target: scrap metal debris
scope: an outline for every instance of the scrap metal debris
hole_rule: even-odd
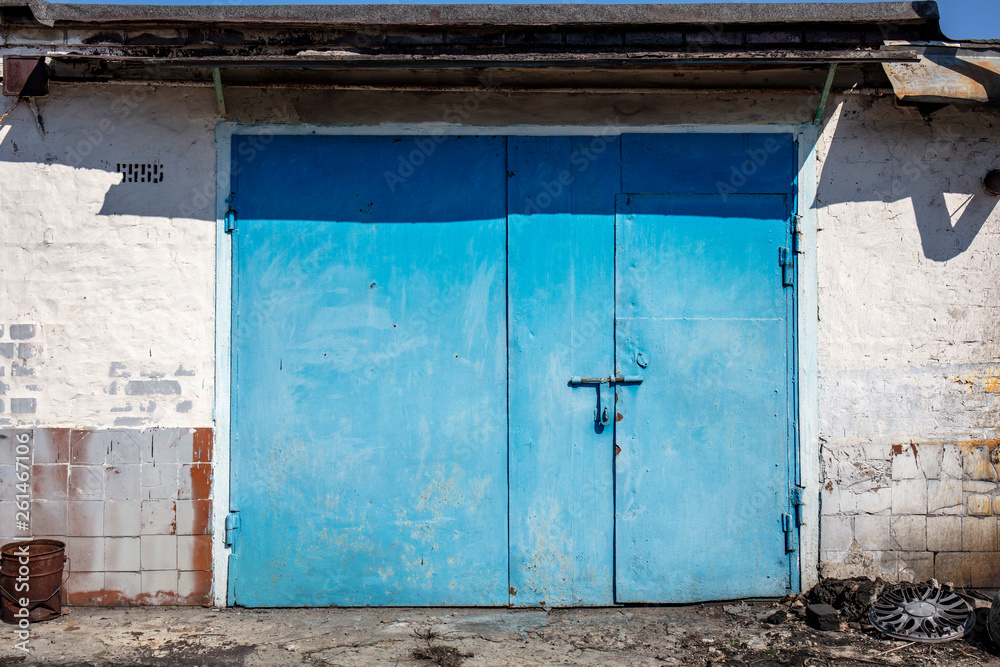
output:
[[[934,643],[949,641],[963,637],[974,628],[976,619],[972,608],[966,600],[952,591],[922,585],[901,587],[883,594],[872,606],[870,620],[881,633],[894,638],[919,642]]]

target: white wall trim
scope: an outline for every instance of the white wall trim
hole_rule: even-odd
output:
[[[597,135],[613,136],[624,133],[791,133],[798,142],[798,210],[800,217],[800,254],[798,258],[797,302],[798,308],[797,334],[799,473],[804,488],[804,525],[800,528],[799,571],[802,590],[808,590],[818,579],[820,525],[819,486],[818,301],[817,214],[814,206],[818,175],[815,148],[821,128],[811,124],[695,125],[477,126],[435,122],[409,124],[393,123],[359,126],[298,125],[274,124],[248,125],[221,121],[216,128],[217,165],[216,342],[216,380],[214,481],[213,596],[215,606],[225,606],[227,601],[228,563],[229,550],[225,546],[225,519],[229,509],[231,440],[230,410],[231,402],[231,374],[232,242],[224,227],[231,185],[231,148],[233,135],[271,134],[277,135],[488,135],[552,136]]]
[[[811,124],[797,127],[799,147],[798,197],[799,227],[800,232],[797,281],[798,297],[797,335],[799,468],[801,484],[804,488],[802,508],[804,523],[800,528],[799,564],[801,590],[808,590],[818,582],[820,530],[819,410],[818,361],[818,267],[817,242],[818,216],[815,204],[819,174],[815,148],[822,128]]]
[[[225,230],[225,218],[230,190],[231,148],[231,130],[221,123],[217,126],[216,137],[217,162],[216,171],[216,247],[215,338],[216,344],[215,373],[215,402],[214,409],[215,429],[213,449],[213,534],[212,547],[213,581],[212,590],[213,604],[219,608],[227,605],[229,550],[225,545],[225,525],[230,499],[231,425],[231,372],[232,240]]]

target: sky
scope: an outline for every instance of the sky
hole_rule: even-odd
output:
[[[947,37],[954,40],[991,39],[1000,39],[1000,0],[938,0],[942,30]],[[351,4],[399,2],[401,4],[450,4],[456,2],[514,2],[523,0],[464,0],[426,0],[418,2],[403,2],[399,0],[212,0],[82,0],[86,2],[110,2],[120,4],[169,4],[173,5],[188,4]],[[644,0],[618,0],[625,2],[641,2]],[[655,0],[672,4],[671,0]],[[579,2],[588,2],[588,0],[573,0]],[[778,0],[762,0],[769,3]],[[807,0],[789,0],[794,2]]]

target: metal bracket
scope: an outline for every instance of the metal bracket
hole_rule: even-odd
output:
[[[225,228],[225,233],[233,233],[236,229],[236,212],[230,208],[226,213],[224,218]]]
[[[227,119],[227,114],[223,91],[221,77],[221,72],[219,68],[213,68],[212,71],[213,80],[216,94],[218,109],[220,116]]]
[[[792,259],[788,249],[784,247],[779,247],[779,263],[781,267],[782,277],[782,285],[786,287],[793,285],[793,279],[794,269]]]
[[[804,487],[796,486],[791,489],[790,499],[795,515],[795,520],[796,526],[801,526],[805,524],[804,515],[804,498],[803,500]]]
[[[826,107],[830,92],[831,92],[838,64],[836,63],[830,63],[827,78],[825,82],[818,108],[813,120],[813,124],[817,125],[821,124],[825,116]]]
[[[797,551],[796,537],[795,533],[796,529],[793,527],[793,523],[791,515],[787,513],[782,513],[781,518],[785,539],[785,547],[786,553],[791,553]]]
[[[230,510],[225,522],[225,545],[235,552],[239,532],[241,525],[240,515],[238,510]]]

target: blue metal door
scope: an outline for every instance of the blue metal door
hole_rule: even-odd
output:
[[[794,536],[788,491],[794,411],[791,405],[794,258],[789,227],[794,178],[792,142],[781,135],[726,134],[601,137],[234,137],[234,240],[232,520],[229,600],[244,606],[375,605],[599,605],[781,595],[791,588]]]
[[[754,154],[745,136],[710,138],[625,138],[626,168],[623,187],[634,191],[671,189],[684,194],[623,194],[618,197],[616,235],[616,364],[620,376],[642,376],[642,382],[617,387],[616,528],[616,600],[622,603],[655,602],[667,603],[784,594],[791,589],[790,551],[794,548],[795,529],[790,508],[789,446],[793,413],[790,397],[792,312],[791,163],[789,150],[764,153],[774,161],[755,178],[741,183],[742,193],[712,191],[713,177],[728,179],[727,161],[742,170]],[[661,181],[673,152],[696,164],[708,150],[712,160],[702,169]],[[747,194],[775,189],[777,194]]]
[[[494,605],[507,603],[507,387],[505,263],[505,141],[501,138],[450,138],[438,141],[399,137],[285,137],[234,137],[235,188],[233,386],[232,505],[240,514],[230,564],[229,601],[247,606],[394,605]]]

